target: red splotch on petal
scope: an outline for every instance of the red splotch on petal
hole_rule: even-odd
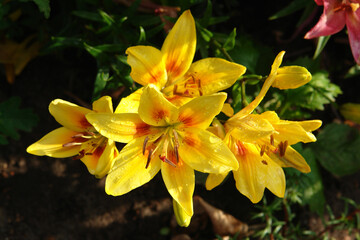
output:
[[[158,122],[162,120],[166,117],[168,117],[170,113],[168,113],[170,112],[164,109],[155,109],[152,114],[153,119]]]
[[[139,123],[141,124],[137,124],[135,129],[136,133],[135,131],[136,136],[141,136],[148,135],[150,132],[150,128],[151,126],[145,123]]]
[[[148,81],[148,83],[154,83],[152,84],[160,82],[163,77],[164,77],[164,71],[160,70],[156,72],[155,73],[150,75],[150,77]]]
[[[83,116],[79,121],[81,127],[85,129],[88,129],[92,127],[92,126],[87,120],[85,116]]]
[[[179,76],[179,75],[182,71],[182,70],[181,66],[179,66],[177,61],[169,61],[168,63],[167,61],[166,67],[168,74],[171,78],[175,78],[175,77]]]
[[[96,160],[97,162],[98,160],[101,156],[103,153],[105,149],[105,145],[101,145],[103,146],[98,146],[94,151],[93,153],[92,153],[94,157]]]
[[[187,135],[183,138],[183,142],[188,145],[192,147],[196,148],[200,147],[200,143],[196,138],[195,140],[194,136],[187,134],[189,135]]]
[[[246,148],[242,142],[241,141],[237,141],[235,147],[236,145],[236,154],[241,156],[245,156],[246,154]]]
[[[181,122],[187,126],[189,126],[193,125],[194,121],[194,120],[193,116],[191,116],[188,114],[180,114],[178,118],[178,121]]]

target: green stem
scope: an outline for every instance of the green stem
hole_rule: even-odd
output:
[[[241,82],[241,92],[242,106],[243,108],[247,106],[249,104],[246,99],[246,93],[245,84],[245,80],[242,79]]]
[[[234,61],[230,55],[228,53],[225,48],[223,48],[219,42],[214,39],[212,39],[212,43],[216,46],[227,59],[228,60],[231,62],[235,62]]]

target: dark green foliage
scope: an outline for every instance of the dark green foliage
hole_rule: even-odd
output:
[[[30,132],[33,127],[37,124],[38,119],[37,115],[34,114],[31,109],[21,109],[20,107],[21,99],[18,97],[13,97],[1,103],[0,104],[0,144],[8,144],[7,136],[15,140],[19,140],[20,136],[18,132],[20,130]]]

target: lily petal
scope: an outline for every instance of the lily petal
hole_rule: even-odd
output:
[[[195,177],[194,170],[182,161],[180,161],[176,168],[165,162],[161,162],[161,171],[164,182],[168,191],[175,201],[183,208],[187,215],[193,216],[193,202],[192,198],[195,186]]]
[[[139,108],[138,110],[140,118],[146,123],[153,126],[166,126],[174,122],[178,115],[178,108],[167,100],[159,90],[153,85],[149,85],[143,89],[143,93],[141,96]]]
[[[220,113],[223,107],[224,101],[226,100],[227,94],[225,93],[219,93],[195,98],[181,107],[179,109],[178,121],[184,124],[184,127],[194,127],[198,128],[205,129],[210,125],[216,115]]]
[[[233,171],[235,182],[236,180],[236,186],[239,191],[250,199],[253,203],[257,203],[262,199],[265,187],[266,187],[274,194],[279,197],[283,197],[285,192],[285,176],[282,168],[275,163],[268,157],[266,155],[260,156],[259,151],[256,147],[252,144],[243,143],[245,151],[246,151],[244,155],[237,155],[239,163],[239,168],[237,171]]]
[[[112,101],[111,97],[107,96],[104,96],[93,102],[93,110],[96,112],[113,113],[113,108]]]
[[[184,77],[194,79],[199,81],[203,95],[215,93],[228,88],[232,86],[239,77],[245,73],[246,67],[239,64],[234,63],[218,58],[206,58],[195,62],[191,65],[189,70]]]
[[[275,140],[279,142],[283,141],[287,141],[289,145],[292,145],[301,142],[307,143],[316,141],[316,137],[307,129],[314,129],[312,130],[318,129],[315,127],[320,127],[321,121],[319,126],[319,121],[314,120],[308,121],[294,121],[280,120],[275,112],[271,111],[268,111],[261,114],[260,116],[269,121],[272,125],[276,131],[273,136]]]
[[[56,120],[59,123],[65,127],[74,131],[81,132],[87,131],[92,129],[92,125],[88,122],[85,116],[87,113],[91,113],[93,111],[88,109],[60,99],[56,99],[51,102],[49,106],[49,110],[51,114]]]
[[[121,113],[117,114],[113,113],[92,113],[85,115],[88,120],[100,134],[113,140],[119,142],[127,143],[133,139],[146,135],[158,133],[161,130],[152,127],[141,120],[138,114],[132,113]]]
[[[163,57],[161,51],[153,47],[149,46],[133,46],[135,47],[130,47],[126,50],[126,54],[128,54],[127,62],[131,67],[131,71],[130,75],[134,81],[144,86],[148,84],[155,84],[158,88],[162,88],[165,84],[167,80],[167,75],[164,63],[162,59]]]
[[[349,36],[349,40],[353,56],[357,64],[360,65],[360,8],[358,8],[357,11],[353,12],[347,14],[346,19],[346,24],[348,31]]]
[[[272,85],[275,80],[276,74],[277,76],[277,71],[282,62],[283,57],[285,53],[285,51],[281,51],[276,57],[272,65],[270,74],[269,75],[265,81],[260,92],[252,102],[247,106],[234,115],[232,118],[241,118],[245,116],[250,114],[260,103],[265,96],[266,93]]]
[[[224,173],[238,168],[238,164],[233,154],[232,153],[220,138],[217,137],[208,131],[196,128],[186,128],[183,133],[179,134],[181,137],[181,143],[179,147],[179,154],[184,162],[192,168],[198,171],[209,173]]]
[[[310,167],[302,156],[302,155],[297,152],[296,150],[289,146],[285,151],[285,155],[281,157],[281,156],[272,152],[267,153],[271,159],[273,159],[279,166],[284,167],[291,167],[296,169],[304,173],[308,173],[311,171]]]
[[[109,173],[106,179],[105,190],[107,194],[117,196],[122,195],[134,189],[143,185],[151,180],[158,172],[161,166],[160,161],[150,161],[150,162],[147,168],[145,168],[147,161],[148,156],[142,153],[143,143],[146,137],[142,137],[133,140],[124,147],[119,154],[119,156],[114,160],[114,164]]]
[[[266,137],[274,133],[275,131],[274,127],[270,124],[271,123],[259,115],[251,114],[241,119],[232,119],[228,121],[225,125],[225,127],[231,136],[241,141],[246,142],[253,143],[260,138]]]
[[[107,145],[97,147],[92,154],[93,155],[86,155],[80,159],[86,165],[88,170],[91,174],[95,175],[95,177],[100,178],[104,177],[109,171],[113,163],[115,153],[117,152],[114,141],[110,140],[105,144]],[[84,146],[85,144],[83,144],[82,149],[86,149],[90,146]],[[91,145],[93,141],[88,141],[90,142],[85,145]]]
[[[143,90],[143,88],[141,88],[132,93],[128,96],[124,98],[122,98],[119,104],[115,110],[115,113],[138,113],[138,109],[140,101],[140,98],[142,94]]]
[[[214,174],[210,173],[207,178],[206,181],[205,186],[207,190],[211,190],[222,183],[226,177],[227,177],[228,173],[222,174]]]
[[[79,133],[68,129],[63,127],[56,129],[47,134],[38,141],[29,146],[26,151],[31,154],[40,156],[44,156],[44,155],[56,158],[64,158],[74,156],[78,154],[80,150],[80,146],[63,147],[64,144],[74,141],[73,136]]]
[[[305,39],[309,39],[318,37],[331,35],[336,33],[343,29],[345,25],[345,12],[343,11],[335,11],[337,5],[336,5],[338,1],[332,1],[326,0],[328,1],[323,1],[324,5],[324,11],[319,20],[317,24],[305,35]]]
[[[165,62],[169,81],[170,84],[179,77],[184,75],[188,70],[193,60],[195,54],[196,46],[196,36],[195,21],[189,9],[181,15],[168,35],[165,40],[161,50],[163,54],[163,58]]]

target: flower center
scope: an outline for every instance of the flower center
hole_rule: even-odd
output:
[[[183,78],[181,78],[169,86],[165,87],[162,91],[164,94],[169,96],[171,95],[187,97],[191,98],[201,96],[203,95],[201,80],[194,75],[197,73],[195,73]]]
[[[335,12],[344,11],[349,11],[356,12],[360,5],[358,1],[350,0],[342,0],[340,4],[339,2],[339,5],[335,7],[333,11]]]
[[[95,154],[97,155],[101,155],[105,148],[106,142],[107,144],[107,140],[106,138],[101,136],[100,134],[92,132],[82,132],[72,136],[72,141],[69,142],[64,144],[63,145],[64,148],[76,146],[81,146],[82,149],[78,152],[80,153],[72,158],[75,160],[80,159],[87,155],[91,155]]]
[[[148,154],[147,160],[145,168],[149,168],[148,167],[152,159],[158,155],[159,159],[164,162],[167,163],[173,167],[175,167],[181,163],[179,156],[178,150],[179,146],[179,137],[177,131],[172,127],[168,127],[164,134],[163,134],[154,141],[150,143],[148,135],[144,140],[143,147],[142,151],[144,155]]]
[[[270,135],[270,141],[269,143],[265,143],[261,145],[260,154],[260,156],[263,156],[264,153],[268,153],[273,152],[271,153],[277,154],[281,157],[284,157],[288,146],[288,142],[287,140],[279,142],[277,145],[277,147],[275,147],[275,143],[274,136],[272,135]]]

